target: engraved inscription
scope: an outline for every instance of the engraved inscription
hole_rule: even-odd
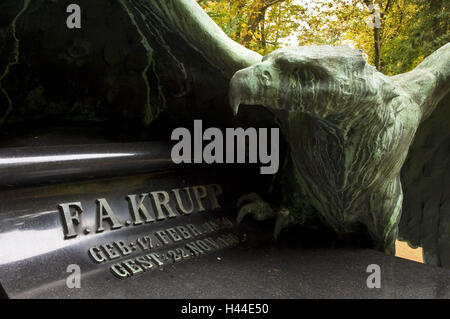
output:
[[[200,225],[187,224],[154,231],[153,233],[139,237],[134,241],[128,244],[122,240],[118,240],[111,242],[94,246],[87,251],[92,261],[99,264],[111,261],[120,258],[125,257],[138,250],[144,252],[161,247],[169,246],[190,241],[194,242],[193,247],[196,247],[195,240],[212,234],[231,229],[233,226],[232,222],[227,218],[213,219]],[[203,250],[208,250],[205,246]],[[202,241],[199,245],[202,246]]]
[[[225,248],[235,246],[240,242],[237,235],[233,233],[233,224],[227,217],[207,217],[206,212],[211,212],[221,207],[219,199],[223,192],[222,186],[217,183],[207,185],[198,185],[168,190],[150,190],[135,194],[124,194],[122,203],[115,198],[98,198],[92,204],[77,202],[64,203],[57,205],[61,216],[64,239],[73,239],[80,235],[91,236],[102,233],[144,225],[153,224],[153,230],[145,231],[143,227],[135,238],[130,239],[130,232],[126,232],[122,238],[96,243],[87,249],[87,254],[92,262],[98,265],[106,265],[114,276],[120,279],[126,278],[147,272],[156,269],[160,269],[165,265],[177,263],[211,253]],[[176,219],[171,225],[164,228],[159,227],[161,221]],[[83,220],[90,221],[93,225],[89,225]],[[202,214],[194,218],[193,214]],[[90,207],[96,207],[90,212]],[[175,218],[185,216],[179,220]]]
[[[147,235],[141,236],[129,243],[122,240],[117,240],[112,242],[100,244],[89,248],[88,254],[92,261],[97,264],[102,264],[110,262],[115,262],[109,268],[112,274],[117,278],[122,279],[140,274],[153,269],[158,269],[168,264],[177,263],[196,257],[202,256],[219,250],[237,245],[240,241],[237,235],[231,232],[234,224],[227,218],[223,217],[209,220],[198,225],[190,224],[181,225],[155,231]],[[139,255],[136,257],[132,257],[133,254]]]
[[[161,252],[148,254],[113,264],[110,268],[111,273],[118,278],[122,279],[136,275],[153,269],[160,268],[166,265],[183,261],[217,251],[223,249],[237,245],[240,241],[237,235],[231,233],[218,236],[217,238],[209,237],[188,242],[183,246]]]
[[[95,229],[95,233],[101,233],[107,230],[118,230],[125,226],[138,226],[184,215],[189,215],[195,212],[205,212],[207,207],[212,210],[220,208],[218,197],[224,192],[220,184],[212,184],[210,185],[198,185],[189,187],[173,189],[169,191],[161,190],[138,194],[130,194],[124,196],[124,202],[128,207],[130,219],[120,220],[110,205],[107,198],[98,198],[96,201],[96,225],[84,225],[82,216],[87,214],[84,209],[81,202],[64,203],[57,205],[62,217],[63,234],[65,239],[72,239],[83,233],[87,235],[91,234],[91,229]],[[169,231],[168,236],[180,236],[174,231]]]

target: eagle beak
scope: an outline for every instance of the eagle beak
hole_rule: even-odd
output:
[[[234,114],[237,115],[241,104],[248,105],[264,105],[267,101],[267,92],[271,92],[272,88],[261,83],[262,73],[260,65],[258,64],[241,70],[235,73],[230,82],[229,100],[230,106]],[[277,97],[277,91],[274,92],[274,97]],[[274,99],[272,96],[270,100]]]
[[[239,112],[240,100],[241,99],[238,99],[230,98],[230,106],[232,109],[233,115],[236,116],[237,116],[238,112]]]
[[[242,83],[241,78],[241,76],[238,71],[232,78],[230,82],[229,100],[230,106],[234,115],[236,116],[238,114],[239,108],[241,101],[241,87]]]

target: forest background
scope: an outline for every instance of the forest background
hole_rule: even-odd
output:
[[[446,43],[450,42],[450,0],[196,0],[210,16],[232,39],[261,54],[265,55],[281,47],[303,45],[331,45],[348,44],[353,48],[362,50],[368,62],[385,74],[392,75],[410,71],[427,56]]]

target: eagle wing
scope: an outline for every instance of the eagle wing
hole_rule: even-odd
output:
[[[410,246],[423,248],[424,261],[430,264],[450,268],[450,43],[438,50],[426,59],[413,71],[392,78],[409,93],[422,109],[422,120],[410,149],[401,173],[404,195],[402,216],[399,226],[399,239],[408,242]]]
[[[399,239],[406,241],[413,247],[422,246],[424,261],[430,264],[450,268],[450,94],[447,94],[434,111],[420,126],[401,172],[401,178],[404,192],[403,209],[401,220],[399,226]]]

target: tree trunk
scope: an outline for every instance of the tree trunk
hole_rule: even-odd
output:
[[[377,70],[380,71],[381,51],[381,43],[380,34],[381,29],[376,27],[374,29],[374,52],[375,50],[374,59],[374,64]]]

